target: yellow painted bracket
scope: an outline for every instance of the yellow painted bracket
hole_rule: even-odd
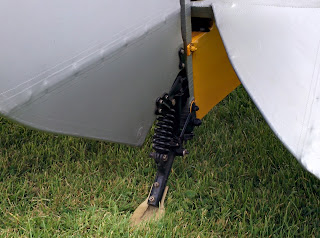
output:
[[[194,98],[200,109],[197,113],[197,117],[201,119],[217,104],[238,86],[241,84],[237,77],[229,60],[217,27],[214,25],[209,32],[192,32],[192,42],[187,49],[187,54],[192,54],[193,66]]]

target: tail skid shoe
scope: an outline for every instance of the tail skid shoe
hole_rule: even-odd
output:
[[[148,197],[136,210],[131,218],[132,224],[136,225],[143,221],[162,218],[164,212],[164,201],[168,188],[166,185],[170,174],[174,159],[177,156],[184,156],[188,154],[187,150],[183,148],[183,143],[194,137],[193,131],[194,127],[201,125],[201,120],[196,118],[196,113],[199,109],[194,102],[188,103],[189,95],[188,81],[185,76],[185,72],[183,70],[176,79],[169,93],[165,93],[162,97],[158,98],[156,102],[156,113],[158,116],[155,131],[153,138],[153,149],[156,150],[149,155],[153,158],[157,166],[157,170],[156,177]]]
[[[165,211],[164,203],[168,188],[166,185],[159,207],[152,206],[148,204],[148,201],[149,197],[142,203],[139,205],[132,215],[130,220],[132,226],[136,226],[144,222],[157,221],[161,219],[164,215]]]

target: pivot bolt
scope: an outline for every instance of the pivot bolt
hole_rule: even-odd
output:
[[[150,196],[149,201],[152,202],[155,200],[154,196]]]
[[[193,110],[195,111],[199,111],[199,107],[194,104],[193,105]]]
[[[196,119],[193,120],[194,127],[195,126],[199,126],[203,123],[202,122],[201,120],[196,118]]]
[[[163,155],[163,161],[167,161],[168,160],[168,156],[167,155]]]
[[[155,182],[154,185],[155,187],[159,187],[160,186],[159,182]]]

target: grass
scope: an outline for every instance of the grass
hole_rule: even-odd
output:
[[[186,145],[191,154],[184,158],[176,159],[169,182],[169,192],[166,202],[166,214],[163,220],[138,229],[130,227],[128,221],[135,208],[146,198],[155,173],[154,162],[147,157],[150,151],[151,134],[142,148],[135,148],[116,144],[49,134],[28,129],[0,118],[0,237],[67,237],[71,236],[100,237],[239,237],[295,236],[320,237],[320,181],[304,170],[273,134],[243,89],[239,87],[208,114],[203,121],[203,125],[195,131],[196,135],[195,139]]]

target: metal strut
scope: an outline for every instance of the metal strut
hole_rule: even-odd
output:
[[[150,157],[154,159],[157,166],[157,173],[148,200],[148,204],[154,206],[158,207],[163,195],[175,156],[184,156],[189,153],[183,147],[183,143],[188,140],[193,138],[193,133],[192,132],[195,126],[201,125],[201,120],[196,118],[196,113],[199,109],[193,101],[190,106],[188,103],[189,93],[188,82],[184,69],[176,79],[169,93],[165,93],[162,97],[158,98],[156,102],[156,113],[158,116],[153,141],[153,148],[155,152],[150,153]]]

